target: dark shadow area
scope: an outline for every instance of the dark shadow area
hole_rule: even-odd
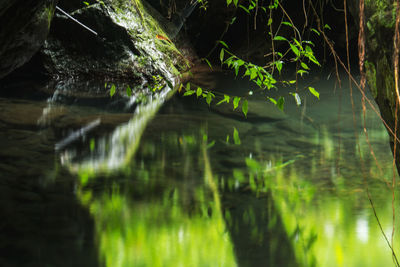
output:
[[[222,191],[222,199],[224,214],[230,213],[230,217],[225,216],[225,221],[233,243],[238,266],[244,267],[259,266],[267,267],[284,266],[302,266],[296,260],[295,254],[292,245],[292,240],[295,236],[290,238],[286,232],[279,212],[275,209],[273,200],[270,193],[262,197],[258,197],[242,188],[234,192]]]

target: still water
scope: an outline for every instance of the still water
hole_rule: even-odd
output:
[[[391,184],[393,177],[392,162],[387,133],[377,115],[367,106],[365,122],[368,130],[369,144],[364,133],[360,94],[354,91],[355,108],[352,108],[348,87],[336,88],[334,80],[327,80],[327,75],[322,75],[311,84],[320,92],[320,101],[307,92],[299,91],[304,103],[298,107],[293,99],[287,97],[284,114],[271,105],[255,90],[249,98],[249,112],[247,120],[230,105],[210,106],[195,97],[173,97],[166,103],[151,101],[132,118],[132,112],[126,111],[123,97],[117,100],[97,91],[93,85],[81,85],[80,93],[68,93],[68,86],[63,87],[64,92],[47,85],[18,84],[7,89],[0,100],[0,266],[301,266],[394,266],[391,251],[383,236],[371,205],[373,203],[379,221],[390,242],[393,226],[393,213]],[[245,96],[250,84],[235,80],[221,72],[200,72],[195,75],[194,82],[223,92]],[[399,251],[398,232],[394,237],[394,250]],[[286,94],[294,89],[282,88],[279,93]]]

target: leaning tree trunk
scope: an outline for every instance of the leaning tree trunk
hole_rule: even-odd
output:
[[[396,116],[396,112],[400,107],[396,108],[397,101],[394,74],[394,41],[396,10],[395,0],[389,0],[369,1],[365,0],[365,46],[366,50],[365,57],[365,72],[369,88],[380,110],[381,115],[385,122],[390,138],[390,145],[393,153],[394,151],[394,138],[393,133],[395,132],[396,120],[398,125],[397,136],[400,139],[400,129],[399,112]],[[358,3],[360,1],[350,1],[350,9],[357,19],[358,23],[359,13],[359,8]],[[400,144],[397,142],[396,157],[397,170],[400,174]]]

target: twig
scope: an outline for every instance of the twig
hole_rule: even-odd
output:
[[[95,35],[98,36],[98,33],[82,23],[76,19],[60,8],[61,7],[56,6],[56,9],[73,21],[90,32]]]

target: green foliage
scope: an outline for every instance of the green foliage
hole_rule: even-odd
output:
[[[165,87],[165,84],[166,80],[160,75],[153,75],[152,77],[153,81],[152,88],[151,88],[153,92],[159,91]]]
[[[202,61],[205,61],[210,68],[211,69],[213,69],[212,65],[208,59],[207,58],[203,58]]]
[[[241,76],[256,84],[261,91],[275,89],[277,89],[279,84],[296,87],[296,93],[288,93],[294,97],[298,106],[302,104],[300,96],[297,92],[298,87],[297,79],[306,75],[312,70],[312,65],[321,66],[313,51],[314,43],[308,40],[304,40],[301,33],[293,23],[291,19],[281,5],[279,0],[271,0],[268,9],[258,0],[244,0],[240,2],[237,0],[226,0],[227,6],[233,5],[234,7],[242,10],[250,15],[256,16],[256,9],[261,8],[265,13],[269,9],[269,15],[267,25],[270,29],[269,36],[272,43],[272,53],[267,54],[271,59],[266,65],[262,66],[242,58],[232,52],[228,44],[224,40],[219,40],[218,43],[220,45],[219,58],[221,65],[232,69],[237,77]],[[248,100],[242,96],[231,96],[224,94],[218,97],[217,106],[224,103],[228,104],[232,98],[233,110],[237,109],[241,103],[242,114],[247,118],[248,110]],[[196,91],[192,90],[187,87],[184,96],[196,94],[197,98],[203,96],[206,101],[209,106],[216,95],[210,95],[208,90],[198,87]],[[285,67],[294,63],[296,67],[295,74],[297,78],[289,80],[281,79],[281,75]],[[277,32],[273,33],[273,12],[281,8],[283,17],[278,28]],[[266,96],[266,99],[270,101],[283,111],[285,102],[284,96],[281,96],[276,99]],[[294,34],[290,36],[279,34],[279,30],[282,26],[290,28]],[[305,90],[309,90],[313,95],[319,99],[319,92],[312,87],[304,87]],[[320,36],[320,32],[311,26],[310,31]],[[283,51],[277,51],[273,47],[285,47]],[[213,67],[208,59],[203,59],[211,68]],[[274,42],[283,42],[288,45],[284,45],[274,44]],[[233,17],[230,24],[235,23],[236,17]],[[324,29],[331,29],[326,23]]]
[[[203,91],[202,90],[200,87],[198,87],[196,93],[197,97],[201,96]]]
[[[114,95],[116,91],[116,87],[115,84],[112,84],[110,90],[110,96],[113,97],[113,95]]]
[[[245,99],[242,104],[242,111],[245,116],[246,117],[247,117],[248,109],[248,101]]]
[[[233,138],[234,139],[234,143],[235,145],[239,145],[241,144],[241,140],[240,139],[238,130],[234,127]]]
[[[299,106],[301,105],[301,100],[299,95],[297,94],[299,93],[290,93],[294,98],[296,102],[296,105]]]
[[[197,1],[200,5],[200,9],[206,11],[208,7],[208,1],[204,0],[197,0]]]
[[[236,96],[235,95],[233,102],[233,109],[235,110],[238,106],[241,98]]]
[[[319,92],[316,91],[315,88],[311,87],[308,87],[309,91],[316,97],[319,99]]]
[[[215,97],[215,94],[208,90],[204,90],[200,87],[198,86],[196,90],[192,90],[191,88],[191,84],[189,83],[187,83],[185,89],[185,94],[184,92],[183,96],[190,96],[196,94],[196,97],[199,98],[203,98],[205,99],[207,104],[210,105],[212,101]]]
[[[230,99],[230,96],[225,94],[224,95],[224,99],[221,100],[216,104],[219,105],[225,102],[228,103],[229,103]]]
[[[279,98],[276,105],[277,105],[278,108],[283,111],[284,107],[285,100],[284,97],[280,96],[282,97],[279,97]]]
[[[129,85],[128,85],[126,89],[127,96],[130,97],[132,95],[132,91]]]
[[[90,151],[93,152],[95,148],[95,140],[96,139],[92,138],[90,140]]]

